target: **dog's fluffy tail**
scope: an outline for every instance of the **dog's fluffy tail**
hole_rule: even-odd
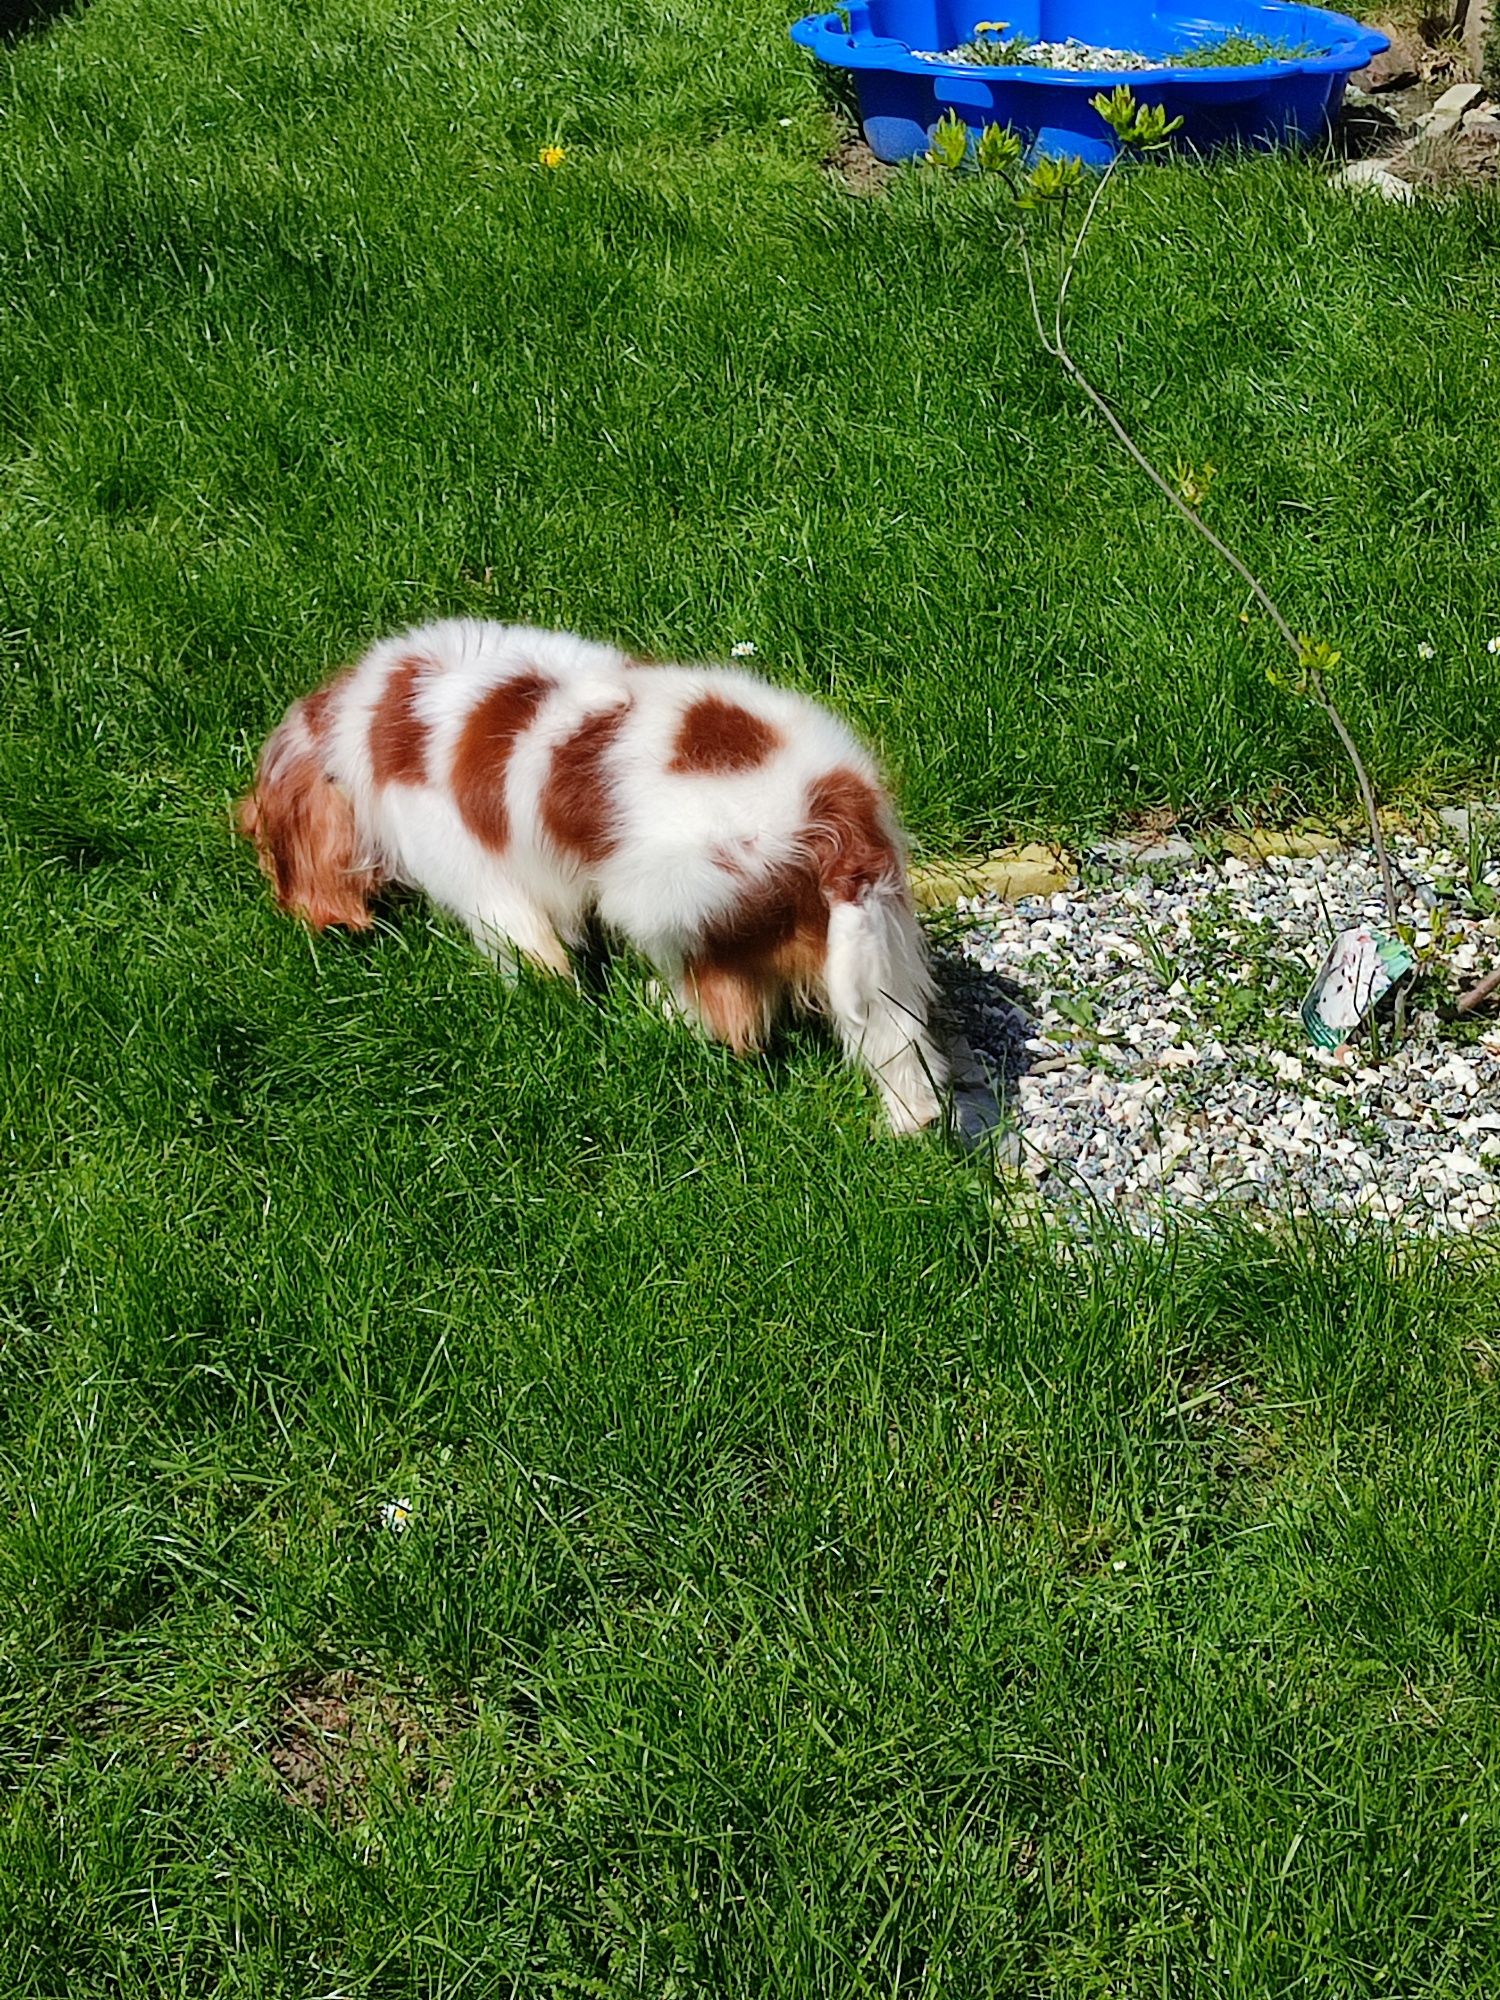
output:
[[[830,903],[825,980],[831,1018],[849,1056],[869,1072],[881,1095],[892,1131],[900,1135],[918,1131],[938,1117],[948,1077],[948,1063],[932,1037],[930,1023],[936,994],[925,948],[903,881],[889,879],[865,888],[855,899]]]
[[[237,817],[240,832],[255,843],[262,869],[272,883],[280,907],[304,918],[315,930],[338,924],[353,930],[370,928],[370,903],[384,881],[382,872],[361,857],[355,812],[347,796],[327,774],[318,744],[299,703],[292,708],[265,745],[253,791],[240,801]]]

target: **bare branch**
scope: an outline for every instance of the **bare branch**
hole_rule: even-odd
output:
[[[1309,678],[1309,687],[1314,699],[1330,721],[1353,767],[1378,864],[1388,919],[1394,929],[1399,920],[1399,908],[1390,861],[1379,822],[1378,807],[1373,787],[1362,759],[1339,709],[1328,693],[1322,674],[1314,673]]]
[[[1455,1010],[1461,1015],[1478,1010],[1500,987],[1500,968],[1496,968],[1458,998]]]
[[[1048,355],[1059,358],[1057,351],[1048,340],[1036,290],[1033,267],[1025,235],[1022,231],[1019,237],[1023,265],[1030,305],[1039,343]]]

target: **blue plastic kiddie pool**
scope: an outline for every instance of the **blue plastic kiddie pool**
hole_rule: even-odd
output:
[[[1200,152],[1228,145],[1262,148],[1307,144],[1322,134],[1340,107],[1348,77],[1389,45],[1386,37],[1340,14],[1315,7],[1281,4],[1247,5],[1214,17],[1151,7],[1140,0],[994,0],[1006,19],[1004,33],[1034,42],[1076,41],[1157,59],[1180,55],[1234,33],[1277,45],[1288,53],[1242,67],[1075,70],[1028,65],[984,66],[929,59],[973,40],[978,20],[972,0],[858,0],[840,11],[807,16],[791,29],[792,38],[825,64],[850,72],[865,138],[877,158],[893,162],[926,152],[933,127],[950,110],[977,131],[992,122],[1011,127],[1042,152],[1071,155],[1105,165],[1117,149],[1113,132],[1090,106],[1091,97],[1121,82],[1184,123],[1175,143]]]

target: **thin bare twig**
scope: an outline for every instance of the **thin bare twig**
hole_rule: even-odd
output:
[[[1478,1010],[1500,987],[1500,968],[1496,968],[1458,998],[1455,1010],[1461,1015]]]
[[[1067,349],[1062,328],[1062,301],[1102,191],[1121,155],[1115,155],[1095,190],[1060,283],[1053,335],[1049,340],[1037,297],[1029,250],[1023,231],[1020,240],[1029,298],[1039,342],[1098,411],[1124,449],[1179,514],[1245,582],[1301,668],[1304,656],[1302,644],[1274,600],[1244,560],[1212,531],[1199,513],[1145,455],[1108,401],[1084,373]],[[1330,722],[1353,768],[1380,874],[1388,918],[1394,929],[1399,921],[1399,908],[1389,855],[1381,829],[1374,790],[1362,758],[1320,671],[1311,669],[1306,684],[1311,697]]]
[[[1062,315],[1071,281],[1100,201],[1121,160],[1125,157],[1123,148],[1113,154],[1103,173],[1099,176],[1078,231],[1059,286],[1056,323],[1058,344],[1062,345]]]

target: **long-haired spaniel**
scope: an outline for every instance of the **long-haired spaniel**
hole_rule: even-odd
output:
[[[462,919],[485,950],[565,974],[586,922],[593,917],[652,961],[682,1010],[740,1053],[761,1045],[785,1002],[827,1013],[848,1055],[871,1074],[895,1132],[914,1132],[937,1117],[949,1070],[930,1023],[935,990],[910,895],[901,833],[872,759],[843,724],[810,700],[735,669],[641,664],[611,646],[540,630],[455,618],[378,642],[359,663],[293,704],[268,740],[239,818],[282,905],[314,926],[368,927],[372,900],[391,881],[416,887]]]

